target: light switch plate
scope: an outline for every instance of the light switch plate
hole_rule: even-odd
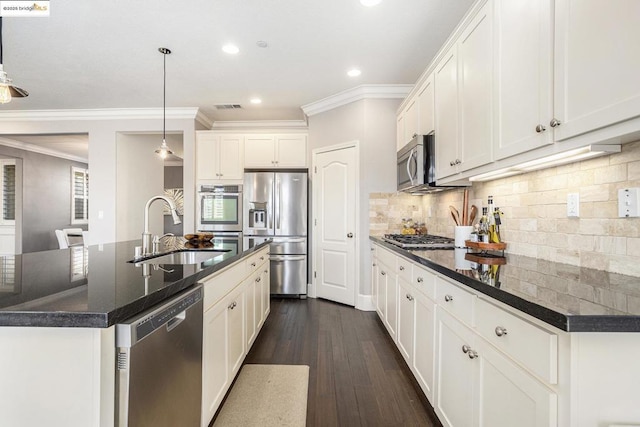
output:
[[[579,217],[579,193],[569,193],[567,196],[567,217]]]
[[[627,188],[623,189],[618,189],[618,213],[619,217],[640,217],[640,188]]]

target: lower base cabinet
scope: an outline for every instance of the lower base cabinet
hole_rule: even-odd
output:
[[[435,304],[430,299],[418,292],[415,292],[415,308],[414,353],[412,370],[416,379],[429,401],[433,402],[434,392],[435,336]]]
[[[204,283],[205,300],[208,304],[204,307],[203,344],[203,388],[201,425],[205,427],[209,425],[242,365],[245,357],[256,338],[270,310],[269,265],[267,247],[249,260],[241,261],[222,272],[206,279]],[[208,298],[207,290],[218,296],[217,299]]]

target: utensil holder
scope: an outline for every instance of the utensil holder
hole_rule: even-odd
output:
[[[454,226],[454,237],[455,247],[462,248],[466,247],[465,241],[469,239],[472,232],[474,228],[473,226]]]

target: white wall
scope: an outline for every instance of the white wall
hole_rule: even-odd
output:
[[[104,243],[117,241],[116,224],[116,206],[117,200],[116,167],[117,163],[116,142],[118,133],[139,132],[148,133],[162,130],[162,112],[160,111],[157,118],[128,118],[123,114],[124,118],[105,118],[95,119],[90,116],[86,119],[65,118],[75,113],[54,114],[46,111],[42,114],[33,114],[27,118],[12,118],[12,114],[3,114],[0,118],[0,133],[15,134],[88,133],[89,137],[90,203],[89,216],[90,244]],[[194,118],[184,118],[185,112],[178,110],[173,119],[172,111],[168,108],[166,126],[168,132],[181,132],[184,137],[184,165],[195,164],[195,131],[196,123]],[[184,233],[195,231],[195,168],[185,168],[184,185],[185,200],[193,203],[185,203]]]
[[[139,239],[144,228],[143,217],[145,203],[153,196],[162,195],[164,187],[164,161],[154,153],[161,140],[155,135],[124,134],[118,133],[116,143],[116,241],[123,241]],[[161,235],[163,230],[163,202],[157,200],[151,207],[149,215],[149,229],[153,235]]]
[[[364,99],[309,117],[309,163],[311,166],[311,152],[315,149],[355,140],[360,142],[360,174],[358,180],[360,196],[359,229],[357,235],[360,253],[358,293],[362,295],[371,295],[370,274],[370,258],[368,206],[369,192],[388,192],[395,191],[396,173],[396,111],[401,101],[400,99]],[[312,180],[314,174],[310,174]]]

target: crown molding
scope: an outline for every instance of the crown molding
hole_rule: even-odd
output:
[[[42,147],[37,145],[25,143],[23,142],[5,138],[0,138],[0,145],[22,150],[32,152],[78,162],[88,164],[88,158],[84,158],[79,156],[72,155],[55,150]]]
[[[214,122],[213,120],[208,117],[199,110],[198,110],[196,115],[195,120],[202,125],[207,129],[209,129],[213,126]]]
[[[254,121],[215,121],[211,127],[211,130],[222,131],[241,131],[245,132],[258,131],[262,132],[267,131],[284,131],[288,132],[293,131],[302,131],[306,132],[308,129],[308,123],[304,120],[258,120]]]
[[[164,112],[162,108],[134,108],[132,109],[111,109],[57,110],[14,110],[0,111],[0,121],[49,121],[72,120],[119,120],[160,119],[164,117]],[[201,120],[206,119],[203,115],[198,119],[198,108],[186,107],[179,108],[170,108],[166,109],[166,118],[171,119],[188,119]]]
[[[364,99],[404,99],[414,86],[413,84],[397,84],[393,85],[361,85],[351,89],[343,91],[331,96],[315,102],[300,107],[307,116],[312,116],[357,101]]]

